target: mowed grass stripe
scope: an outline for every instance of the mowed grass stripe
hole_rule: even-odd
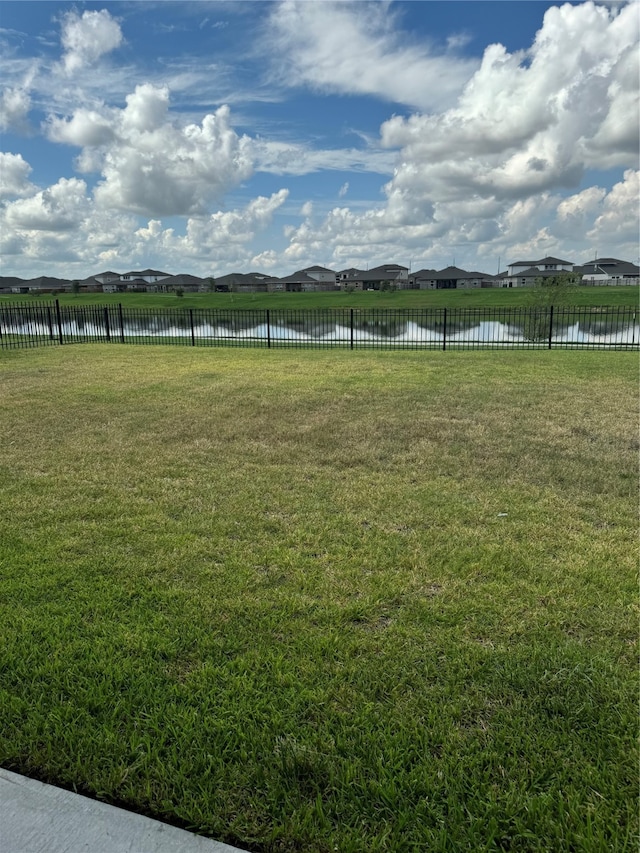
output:
[[[249,309],[255,310],[300,309],[304,310],[346,308],[412,309],[501,308],[535,306],[552,302],[557,306],[581,306],[638,307],[640,288],[636,285],[614,286],[578,286],[564,289],[554,298],[547,294],[546,299],[541,296],[540,289],[532,287],[508,288],[377,291],[352,292],[339,291],[300,293],[185,293],[181,298],[172,293],[101,293],[22,295],[0,294],[0,306],[17,302],[35,305],[57,298],[61,305],[115,305],[119,303],[124,307],[180,309],[191,308]]]
[[[537,352],[414,353],[159,349],[77,345],[64,348],[3,353],[0,359],[0,421],[2,425],[0,548],[0,762],[6,767],[93,794],[259,851],[552,850],[631,850],[637,847],[637,357],[631,353]]]

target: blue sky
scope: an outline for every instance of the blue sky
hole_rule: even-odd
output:
[[[316,263],[338,270],[395,261],[417,269],[456,265],[493,274],[513,261],[553,255],[579,263],[598,255],[638,261],[638,77],[639,3],[455,2],[335,2],[323,0],[257,2],[104,3],[4,2],[0,7],[0,129],[0,246],[3,275],[81,277],[108,269],[120,272],[147,267],[203,275],[255,270],[282,276]]]

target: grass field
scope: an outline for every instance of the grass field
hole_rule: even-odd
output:
[[[280,851],[637,851],[637,560],[638,361],[636,353],[547,351],[422,353],[143,348],[92,345],[0,353],[0,604],[0,762],[4,767],[106,799],[255,851]]]
[[[264,309],[269,308],[386,308],[503,307],[539,304],[533,288],[493,289],[415,291],[374,292],[347,293],[343,292],[305,293],[239,294],[212,293],[176,295],[159,293],[83,294],[61,294],[58,298],[62,304],[121,304],[132,307],[201,308],[207,307]],[[604,287],[577,287],[562,295],[568,304],[578,306],[638,306],[640,290],[637,286],[608,286]],[[54,297],[44,296],[0,296],[0,301],[38,302]]]

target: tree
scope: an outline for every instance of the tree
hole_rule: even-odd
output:
[[[549,336],[550,328],[550,308],[555,307],[564,307],[573,303],[573,289],[581,282],[581,276],[571,272],[560,272],[553,275],[536,277],[528,298],[529,310],[524,326],[524,335],[526,339],[533,341],[545,340]]]
[[[216,284],[215,279],[213,276],[209,276],[207,280],[207,288],[209,292],[214,292],[215,290]]]
[[[184,295],[184,290],[182,287],[178,287],[175,289],[175,293],[176,297],[182,298]]]
[[[71,285],[71,289],[72,293],[77,295],[80,291],[80,282],[76,280],[74,280]]]

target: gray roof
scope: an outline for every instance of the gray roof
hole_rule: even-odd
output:
[[[519,261],[508,264],[508,266],[524,266],[531,267],[542,264],[550,265],[548,264],[573,265],[572,261],[563,260],[549,256],[548,256],[539,260],[525,261]]]
[[[436,269],[421,269],[411,274],[411,278],[432,279],[436,272]]]
[[[552,277],[558,275],[559,273],[570,274],[570,271],[546,270],[541,270],[536,267],[530,267],[526,269],[517,271],[511,275],[501,274],[500,278],[510,278],[514,279],[521,278],[539,278]]]
[[[252,285],[265,284],[280,280],[264,273],[254,272],[249,273],[231,273],[221,276],[214,277],[216,284],[229,286],[238,285]]]
[[[473,273],[454,266],[450,266],[448,267],[436,272],[433,277],[435,280],[454,279],[467,279],[479,277],[482,277],[482,274]]]
[[[395,264],[382,264],[384,265],[379,265],[371,269],[369,272],[376,272],[380,271],[384,272],[397,271],[403,270],[408,271],[409,268],[401,265]]]
[[[140,271],[129,271],[123,275],[135,276],[137,277],[154,275],[155,276],[161,276],[168,277],[171,275],[168,273],[151,269],[148,269]]]
[[[609,275],[636,277],[640,276],[640,267],[630,262],[609,258],[592,261],[584,265],[574,267],[574,270],[584,275],[597,275],[605,273]]]
[[[287,283],[311,283],[318,284],[318,280],[308,275],[304,269],[287,276],[279,278],[279,281]],[[312,270],[315,268],[306,268]]]

